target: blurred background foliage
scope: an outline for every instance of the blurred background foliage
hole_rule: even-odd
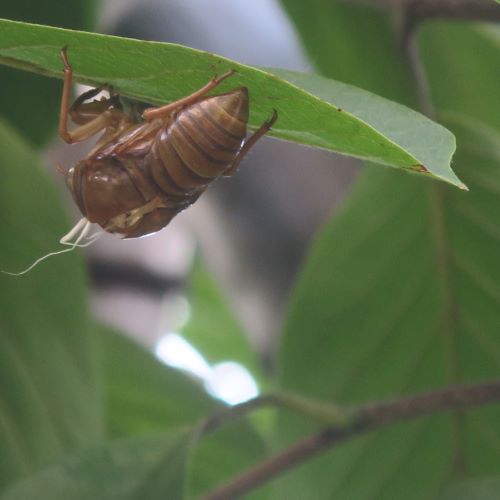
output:
[[[150,243],[108,242],[87,255],[67,254],[52,259],[20,279],[0,275],[0,499],[115,498],[179,498],[198,495],[315,428],[311,422],[288,413],[262,412],[207,437],[195,448],[188,429],[217,409],[274,386],[344,403],[355,403],[499,375],[500,339],[498,335],[500,202],[499,34],[497,26],[461,21],[427,21],[415,33],[419,62],[427,75],[434,116],[457,134],[458,150],[453,166],[472,191],[468,193],[391,170],[366,169],[351,193],[349,187],[358,167],[352,161],[265,140],[232,182],[218,184],[190,220],[175,223]],[[227,55],[246,63],[315,71],[415,108],[420,104],[413,60],[400,50],[398,12],[337,1],[261,0],[243,8],[228,1],[68,2],[63,9],[58,2],[9,1],[0,4],[0,17],[70,28],[104,31],[127,36],[178,42]],[[257,491],[252,498],[304,498],[362,500],[397,498],[493,498],[500,460],[500,410],[494,408],[427,419],[377,432],[330,452]],[[72,156],[54,142],[61,82],[1,67],[0,185],[1,269],[12,270],[50,251],[70,224],[67,210],[48,173],[54,163],[75,161],[82,150]]]

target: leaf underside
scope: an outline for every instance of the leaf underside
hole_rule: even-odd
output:
[[[273,71],[290,79],[290,83],[268,72],[246,66],[212,54],[172,44],[142,41],[0,20],[0,63],[58,78],[62,78],[62,67],[59,52],[63,46],[68,46],[69,57],[74,67],[76,81],[92,85],[110,84],[126,96],[157,104],[174,101],[198,89],[215,75],[233,69],[238,72],[219,87],[221,91],[244,85],[249,88],[251,97],[250,125],[255,128],[268,119],[274,108],[278,111],[279,118],[270,135],[303,144],[318,147],[431,176],[465,188],[449,166],[455,147],[454,136],[443,127],[409,109],[355,88],[313,75],[303,75],[291,72]],[[293,85],[294,81],[300,83],[306,90]],[[316,95],[307,92],[313,89]]]

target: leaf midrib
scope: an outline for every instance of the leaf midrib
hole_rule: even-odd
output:
[[[440,312],[436,325],[441,332],[444,350],[444,360],[447,372],[447,384],[454,385],[460,381],[460,368],[457,342],[458,304],[451,282],[451,274],[454,261],[454,257],[446,224],[444,191],[433,183],[429,185],[430,217],[431,236],[434,244],[434,250]],[[464,416],[463,412],[453,412],[451,416],[453,439],[453,462],[451,466],[450,478],[466,475],[465,464],[465,439]]]

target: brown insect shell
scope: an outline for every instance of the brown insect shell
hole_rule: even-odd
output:
[[[115,109],[117,120],[107,130],[92,153],[68,172],[68,186],[78,207],[87,219],[98,224],[107,232],[120,234],[127,238],[139,237],[159,231],[169,223],[175,215],[196,201],[208,184],[228,170],[240,150],[246,135],[248,118],[248,90],[243,86],[225,94],[204,98],[168,116],[149,122],[134,123],[129,115]]]

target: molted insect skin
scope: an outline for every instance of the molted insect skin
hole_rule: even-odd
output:
[[[201,89],[190,96],[159,108],[151,108],[144,112],[144,121],[139,122],[133,116],[122,111],[117,94],[98,101],[84,102],[98,93],[99,89],[89,91],[78,98],[73,105],[69,107],[69,90],[71,85],[72,71],[63,48],[61,52],[65,75],[59,127],[61,137],[69,143],[84,140],[101,131],[103,135],[87,158],[76,164],[67,174],[67,184],[78,207],[88,221],[99,224],[106,232],[121,234],[125,238],[139,237],[156,232],[166,226],[175,215],[195,202],[210,182],[222,175],[233,175],[241,159],[257,140],[268,131],[277,118],[276,112],[246,141],[249,106],[248,90],[244,86],[227,93],[209,97],[203,96],[234,72],[230,72],[211,81]],[[67,115],[81,126],[72,131],[67,130]]]
[[[160,133],[153,143],[151,151],[147,157],[151,173],[156,183],[166,195],[188,195],[204,190],[208,184],[227,170],[235,159],[242,146],[246,133],[248,118],[248,91],[244,87],[227,94],[207,98],[180,111],[171,125]]]
[[[239,88],[228,94],[207,98],[181,110],[170,125],[159,130],[150,142],[150,150],[143,158],[135,156],[127,149],[121,154],[105,153],[77,164],[72,172],[71,181],[73,196],[83,215],[91,222],[95,222],[108,232],[123,234],[127,239],[156,232],[168,224],[175,215],[193,203],[210,182],[224,173],[235,159],[245,138],[248,118],[248,92],[246,88]]]

